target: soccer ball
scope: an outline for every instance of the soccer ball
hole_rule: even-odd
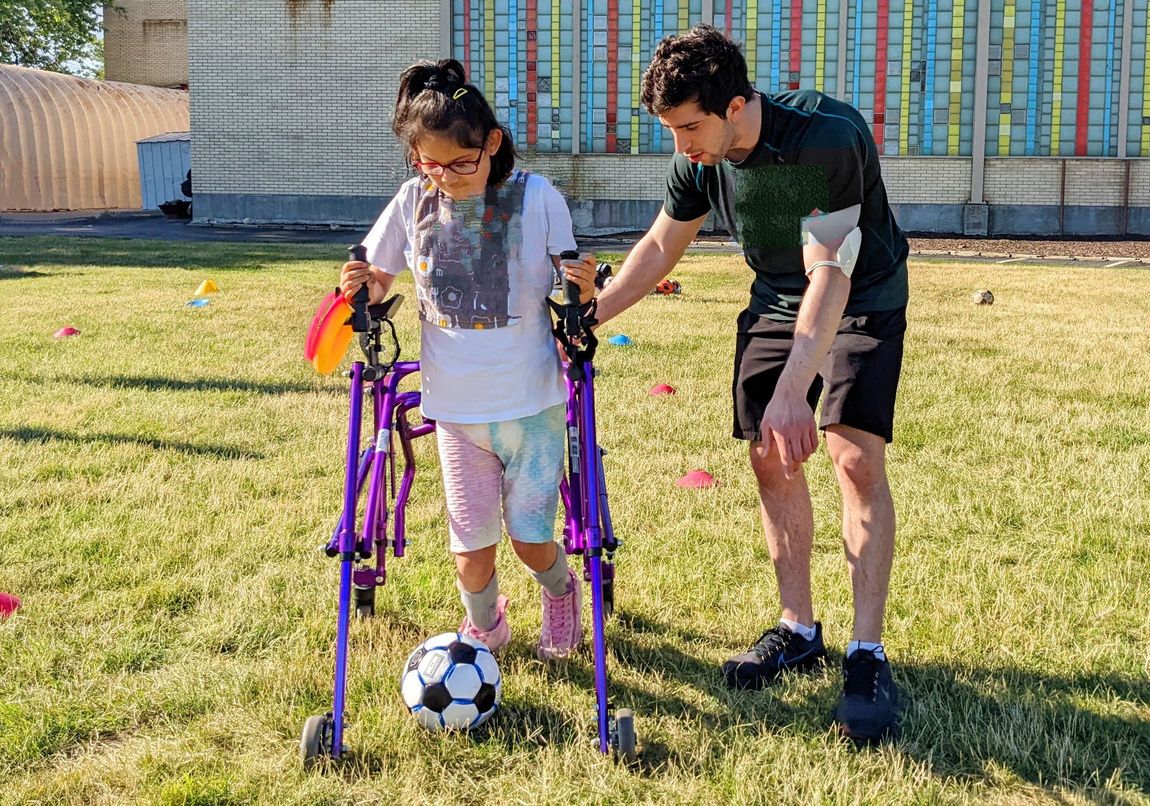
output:
[[[401,692],[405,704],[421,725],[430,730],[454,729],[463,730],[475,727],[489,719],[496,710],[501,699],[501,674],[495,657],[485,645],[477,639],[455,632],[437,635],[423,642],[408,656],[401,679]]]

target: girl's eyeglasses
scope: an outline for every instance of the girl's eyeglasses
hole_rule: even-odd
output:
[[[447,164],[443,164],[432,161],[413,161],[412,168],[428,176],[441,176],[448,170],[457,175],[472,175],[477,172],[485,150],[480,148],[480,152],[475,160],[460,160]]]

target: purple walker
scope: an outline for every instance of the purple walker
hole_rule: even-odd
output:
[[[435,423],[422,417],[416,425],[408,421],[408,412],[419,409],[420,392],[397,389],[404,378],[419,371],[419,362],[399,362],[399,345],[392,318],[404,299],[398,294],[380,305],[368,306],[365,286],[353,300],[353,327],[366,360],[355,361],[347,376],[352,380],[343,507],[339,523],[325,551],[341,563],[333,706],[327,714],[306,718],[299,747],[305,769],[324,759],[339,759],[348,751],[343,740],[349,629],[352,613],[360,617],[374,616],[375,588],[386,582],[386,554],[389,546],[395,557],[402,557],[405,549],[405,509],[416,471],[411,441],[434,431]],[[567,422],[569,465],[568,476],[560,485],[566,514],[564,532],[566,554],[583,554],[583,577],[591,586],[594,665],[600,751],[628,761],[636,757],[634,718],[630,709],[614,710],[607,696],[605,620],[614,610],[614,553],[620,545],[612,530],[602,464],[603,450],[598,446],[595,427],[592,359],[598,342],[584,317],[594,308],[570,303],[577,298],[565,282],[568,305],[549,302],[560,316],[553,330],[566,350]],[[359,451],[364,392],[371,392],[375,441]],[[396,485],[397,459],[393,446],[397,435],[403,455],[402,477]],[[362,533],[356,529],[359,505],[366,484],[367,490]],[[385,329],[390,335],[391,355],[383,356],[381,338]],[[351,247],[352,260],[367,260],[363,246]],[[388,524],[393,513],[395,527],[389,536]],[[394,499],[394,511],[389,513],[388,500]]]

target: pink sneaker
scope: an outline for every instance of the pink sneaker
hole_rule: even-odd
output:
[[[553,596],[546,589],[542,589],[542,629],[537,653],[541,660],[556,660],[568,657],[581,641],[582,637],[581,612],[581,603],[582,595],[580,582],[573,570],[569,569],[569,591],[561,596]]]
[[[471,624],[470,620],[466,615],[460,626],[459,632],[472,637],[484,643],[493,654],[497,653],[510,642],[511,635],[509,625],[506,619],[505,613],[508,603],[507,596],[501,595],[497,598],[497,613],[498,617],[495,625],[487,630],[480,629]]]

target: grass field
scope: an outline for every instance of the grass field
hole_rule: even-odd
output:
[[[457,624],[461,609],[452,580],[434,444],[425,439],[410,516],[408,557],[394,562],[374,620],[353,625],[349,695],[351,760],[323,773],[304,774],[294,755],[302,720],[329,707],[338,565],[318,552],[338,516],[347,404],[345,379],[317,376],[301,358],[303,332],[343,257],[339,248],[0,238],[0,588],[22,595],[25,607],[0,627],[0,803],[705,803],[1150,802],[1150,271],[914,263],[906,359],[889,465],[900,525],[885,642],[909,701],[899,742],[858,751],[827,730],[841,681],[838,668],[749,695],[723,689],[716,666],[748,645],[775,616],[775,591],[743,445],[730,439],[729,375],[734,317],[745,302],[750,272],[733,256],[689,257],[677,271],[682,297],[649,298],[604,331],[630,334],[634,347],[603,349],[598,396],[613,512],[620,537],[618,613],[607,629],[614,701],[635,708],[643,758],[634,770],[616,766],[596,753],[590,653],[548,668],[534,658],[539,594],[508,550],[500,561],[515,636],[504,658],[504,708],[489,729],[473,736],[428,736],[405,712],[398,696],[399,664],[419,639]],[[837,663],[850,634],[849,584],[839,536],[837,491],[824,450],[807,467],[816,505],[815,600]],[[672,481],[693,468],[707,468],[721,481],[713,490],[682,491]],[[184,307],[201,280],[212,277],[223,289],[205,309]],[[409,358],[418,346],[413,305],[399,317]],[[968,294],[984,286],[995,291],[994,306],[973,306]],[[660,381],[680,389],[669,399],[646,395]],[[52,339],[63,324],[80,329],[78,338]]]

